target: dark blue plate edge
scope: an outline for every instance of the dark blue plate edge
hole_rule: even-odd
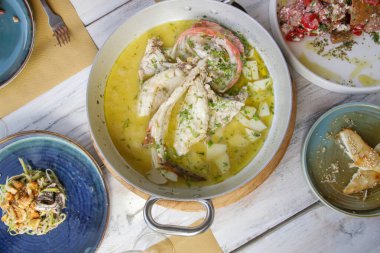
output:
[[[2,82],[0,82],[0,89],[6,86],[18,76],[25,67],[31,56],[35,43],[35,39],[36,27],[33,15],[33,12],[31,7],[27,0],[23,0],[24,3],[26,8],[27,8],[29,16],[32,26],[32,34],[31,43],[29,48],[28,53],[23,62],[20,66],[18,70],[11,75],[8,79]]]
[[[97,244],[94,252],[97,252],[104,239],[106,232],[108,228],[110,217],[110,207],[109,188],[108,184],[107,184],[103,173],[100,167],[96,161],[90,153],[86,149],[76,142],[69,138],[63,135],[57,133],[44,130],[32,130],[28,131],[24,131],[13,134],[0,139],[0,144],[3,144],[15,138],[20,137],[31,135],[46,135],[54,137],[73,145],[80,149],[93,163],[97,169],[97,171],[101,177],[105,189],[107,204],[106,202],[107,210],[107,214],[106,219],[105,226],[100,239]]]
[[[374,214],[355,213],[347,211],[343,209],[333,205],[328,201],[320,194],[315,186],[311,183],[311,179],[309,173],[307,172],[306,155],[307,150],[310,139],[312,135],[321,122],[329,115],[334,112],[338,111],[345,108],[356,107],[370,107],[374,109],[380,110],[380,105],[373,104],[364,102],[353,102],[344,104],[335,106],[324,113],[316,120],[309,130],[303,143],[301,153],[301,168],[303,171],[304,178],[306,179],[307,184],[314,194],[324,205],[337,212],[343,213],[352,217],[371,218],[379,217],[380,213]]]

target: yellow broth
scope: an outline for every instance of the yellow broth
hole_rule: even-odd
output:
[[[144,148],[142,145],[150,117],[138,117],[137,112],[137,102],[140,90],[140,85],[138,79],[138,70],[140,62],[144,54],[148,39],[157,36],[163,41],[165,48],[173,46],[180,33],[190,27],[195,21],[177,21],[163,24],[153,28],[143,34],[131,43],[122,53],[114,64],[108,79],[105,91],[105,111],[107,127],[114,144],[124,159],[135,169],[144,175],[151,169],[151,154],[149,148]],[[188,153],[181,157],[173,155],[171,159],[181,166],[208,179],[203,182],[191,182],[180,177],[178,182],[168,182],[175,186],[210,185],[220,182],[236,174],[252,160],[261,148],[272,123],[273,113],[271,115],[261,118],[268,128],[262,132],[262,137],[252,144],[247,138],[244,126],[235,119],[222,129],[218,129],[210,138],[193,145]],[[227,144],[227,151],[230,161],[230,171],[222,175],[213,161],[206,161],[207,146],[216,143]],[[273,108],[274,100],[272,86],[270,88],[256,92],[251,92],[245,104],[258,108],[260,102],[266,102]],[[182,102],[178,102],[173,110],[168,132],[165,138],[169,156],[175,153],[172,147],[176,125],[176,116],[180,109]],[[260,78],[270,77],[262,60],[255,50],[254,58],[258,63]],[[240,88],[246,85],[248,81],[242,76],[235,86]],[[243,136],[241,143],[236,143],[236,135]]]

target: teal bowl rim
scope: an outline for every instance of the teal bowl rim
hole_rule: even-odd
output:
[[[31,56],[34,48],[35,43],[36,31],[36,26],[35,21],[33,15],[33,11],[30,4],[29,5],[28,0],[24,0],[23,2],[28,10],[28,13],[31,21],[32,27],[32,34],[31,43],[29,48],[28,53],[24,60],[16,72],[7,79],[9,80],[6,80],[1,83],[0,84],[0,89],[6,86],[18,76],[25,67]]]
[[[349,103],[343,104],[332,108],[319,117],[309,130],[302,147],[301,158],[301,165],[303,172],[305,178],[309,187],[313,192],[318,199],[324,204],[334,210],[347,215],[354,217],[380,217],[380,207],[378,208],[378,212],[374,214],[356,213],[349,212],[338,207],[332,204],[321,195],[315,187],[311,180],[310,176],[307,169],[306,160],[306,152],[311,136],[319,125],[326,117],[335,112],[345,108],[355,107],[359,106],[368,107],[380,110],[380,106],[374,104],[362,102],[353,102]]]
[[[104,240],[109,225],[110,219],[110,206],[109,187],[105,178],[104,174],[101,169],[101,168],[97,162],[93,157],[85,148],[75,141],[63,135],[57,133],[44,130],[31,130],[29,131],[23,131],[15,133],[0,139],[0,144],[5,143],[15,138],[25,136],[32,135],[46,135],[54,137],[62,140],[76,147],[82,151],[94,164],[102,180],[105,187],[105,190],[107,202],[107,214],[105,226],[103,231],[99,242],[96,246],[95,252],[97,252],[102,244]]]

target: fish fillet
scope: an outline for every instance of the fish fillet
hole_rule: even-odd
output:
[[[146,50],[140,64],[139,71],[138,70],[139,78],[140,82],[142,82],[149,77],[166,69],[168,67],[164,64],[168,61],[163,50],[163,42],[158,38],[154,37],[154,38],[148,40]]]
[[[246,93],[247,92],[243,90],[238,96],[238,100],[222,97],[218,95],[213,91],[209,85],[205,85],[208,95],[210,101],[209,104],[210,117],[209,120],[209,131],[212,132],[217,129],[225,126],[238,114],[241,109],[245,104],[244,103],[247,97]]]
[[[177,117],[177,127],[175,133],[174,147],[176,151],[179,156],[185,155],[189,150],[190,146],[202,140],[206,137],[208,127],[209,115],[207,93],[204,87],[202,80],[198,78],[194,82],[190,87],[187,93],[183,104]]]
[[[169,123],[172,110],[178,100],[185,94],[189,87],[198,82],[203,82],[205,78],[206,74],[204,71],[204,67],[205,61],[200,61],[196,67],[190,71],[184,82],[174,90],[167,100],[161,105],[157,111],[153,116],[149,123],[147,133],[146,142],[155,144],[157,151],[157,155],[159,160],[163,160],[165,154],[164,139],[165,134],[167,131]]]
[[[160,105],[166,100],[167,100],[175,88],[179,86],[185,79],[185,74],[182,70],[177,68],[165,70],[155,75],[143,83],[141,89],[138,102],[138,115],[141,117],[150,115],[151,112],[155,112]]]

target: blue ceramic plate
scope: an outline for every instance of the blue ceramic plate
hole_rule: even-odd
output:
[[[52,133],[36,131],[20,133],[6,138],[0,141],[0,184],[5,184],[6,178],[23,173],[18,160],[19,156],[34,168],[51,169],[55,172],[67,193],[67,207],[63,210],[67,215],[66,220],[55,229],[42,236],[21,235],[11,236],[7,231],[7,227],[0,221],[0,252],[5,253],[27,252],[32,253],[86,253],[95,252],[103,237],[108,221],[109,202],[107,189],[100,170],[93,158],[82,148],[68,139]]]
[[[0,15],[0,87],[12,80],[22,69],[26,63],[31,53],[34,42],[34,23],[31,9],[26,0],[2,0],[0,3],[0,9],[4,10],[6,14]],[[13,18],[17,16],[18,22],[14,22]]]
[[[336,142],[336,134],[344,128],[349,128],[355,130],[371,147],[375,147],[380,141],[380,106],[363,103],[350,103],[333,108],[320,117],[312,127],[308,134],[303,148],[301,161],[304,170],[305,176],[311,188],[316,195],[323,203],[332,208],[343,213],[355,216],[367,217],[380,215],[380,185],[363,192],[349,195],[343,194],[343,190],[350,181],[357,168],[352,168],[348,165],[352,162],[346,154],[341,146]]]

